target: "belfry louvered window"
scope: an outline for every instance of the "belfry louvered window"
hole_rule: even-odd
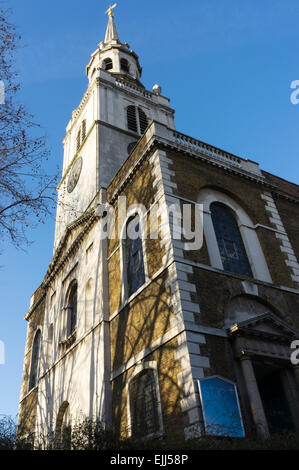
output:
[[[147,128],[148,122],[147,117],[144,111],[139,107],[133,106],[135,105],[131,105],[127,107],[127,121],[128,129],[134,132],[141,134],[143,134],[146,128]]]
[[[131,105],[127,107],[127,119],[128,129],[134,132],[138,132],[137,127],[136,111],[136,107]]]
[[[143,134],[148,125],[147,118],[145,114],[141,108],[139,106],[138,108],[139,123],[140,129],[140,133]]]
[[[131,432],[133,436],[144,436],[159,431],[159,419],[156,387],[154,375],[153,371],[151,369],[147,369],[139,374],[131,381],[129,389],[130,401],[131,423]]]
[[[252,273],[245,248],[237,222],[230,209],[230,208],[221,203],[216,202],[211,204],[210,208],[213,225],[224,270],[235,273],[252,277]]]
[[[78,151],[84,140],[86,136],[86,119],[84,119],[81,124],[77,132],[76,139],[76,151]]]

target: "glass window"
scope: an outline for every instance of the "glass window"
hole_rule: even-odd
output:
[[[216,376],[210,378],[199,380],[200,395],[201,399],[204,421],[206,433],[210,435],[237,437],[244,437],[244,432],[236,388],[235,384]]]
[[[70,336],[75,331],[77,320],[77,282],[75,282],[72,287],[69,295],[68,304],[68,319],[67,324],[68,330],[67,328],[68,336]]]
[[[38,329],[35,335],[32,348],[31,365],[29,383],[29,391],[37,385],[38,375],[39,358],[40,354],[41,334],[41,333],[40,329]]]
[[[145,280],[144,265],[142,243],[142,239],[139,232],[140,227],[139,216],[135,216],[128,221],[127,225],[125,245],[126,279],[127,277],[127,293],[128,297],[136,291],[144,284]],[[132,237],[133,234],[134,240]]]
[[[224,270],[227,271],[252,277],[252,273],[247,256],[242,238],[236,221],[230,209],[222,203],[212,203],[210,209],[216,237]]]
[[[157,401],[155,382],[154,374],[152,370],[148,369],[142,372],[131,381],[129,390],[130,396],[131,423],[132,435],[144,436],[159,431],[159,423]]]

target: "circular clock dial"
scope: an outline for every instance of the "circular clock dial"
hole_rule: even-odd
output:
[[[79,179],[82,167],[83,160],[82,157],[78,157],[75,161],[70,172],[70,173],[67,184],[67,190],[70,194],[73,191]]]

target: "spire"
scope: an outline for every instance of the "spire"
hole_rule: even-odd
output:
[[[117,4],[112,5],[114,6],[110,6],[106,12],[109,16],[107,28],[104,42],[107,43],[114,41],[119,42],[119,38],[116,27],[114,23],[114,17],[113,8],[115,8]]]

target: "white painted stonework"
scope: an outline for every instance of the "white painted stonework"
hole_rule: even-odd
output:
[[[265,202],[265,208],[269,217],[269,221],[273,224],[276,229],[275,237],[279,240],[281,245],[280,247],[281,251],[285,254],[285,262],[289,269],[291,277],[293,281],[299,284],[299,264],[285,229],[282,221],[280,217],[274,200],[270,192],[265,192],[260,196]]]

